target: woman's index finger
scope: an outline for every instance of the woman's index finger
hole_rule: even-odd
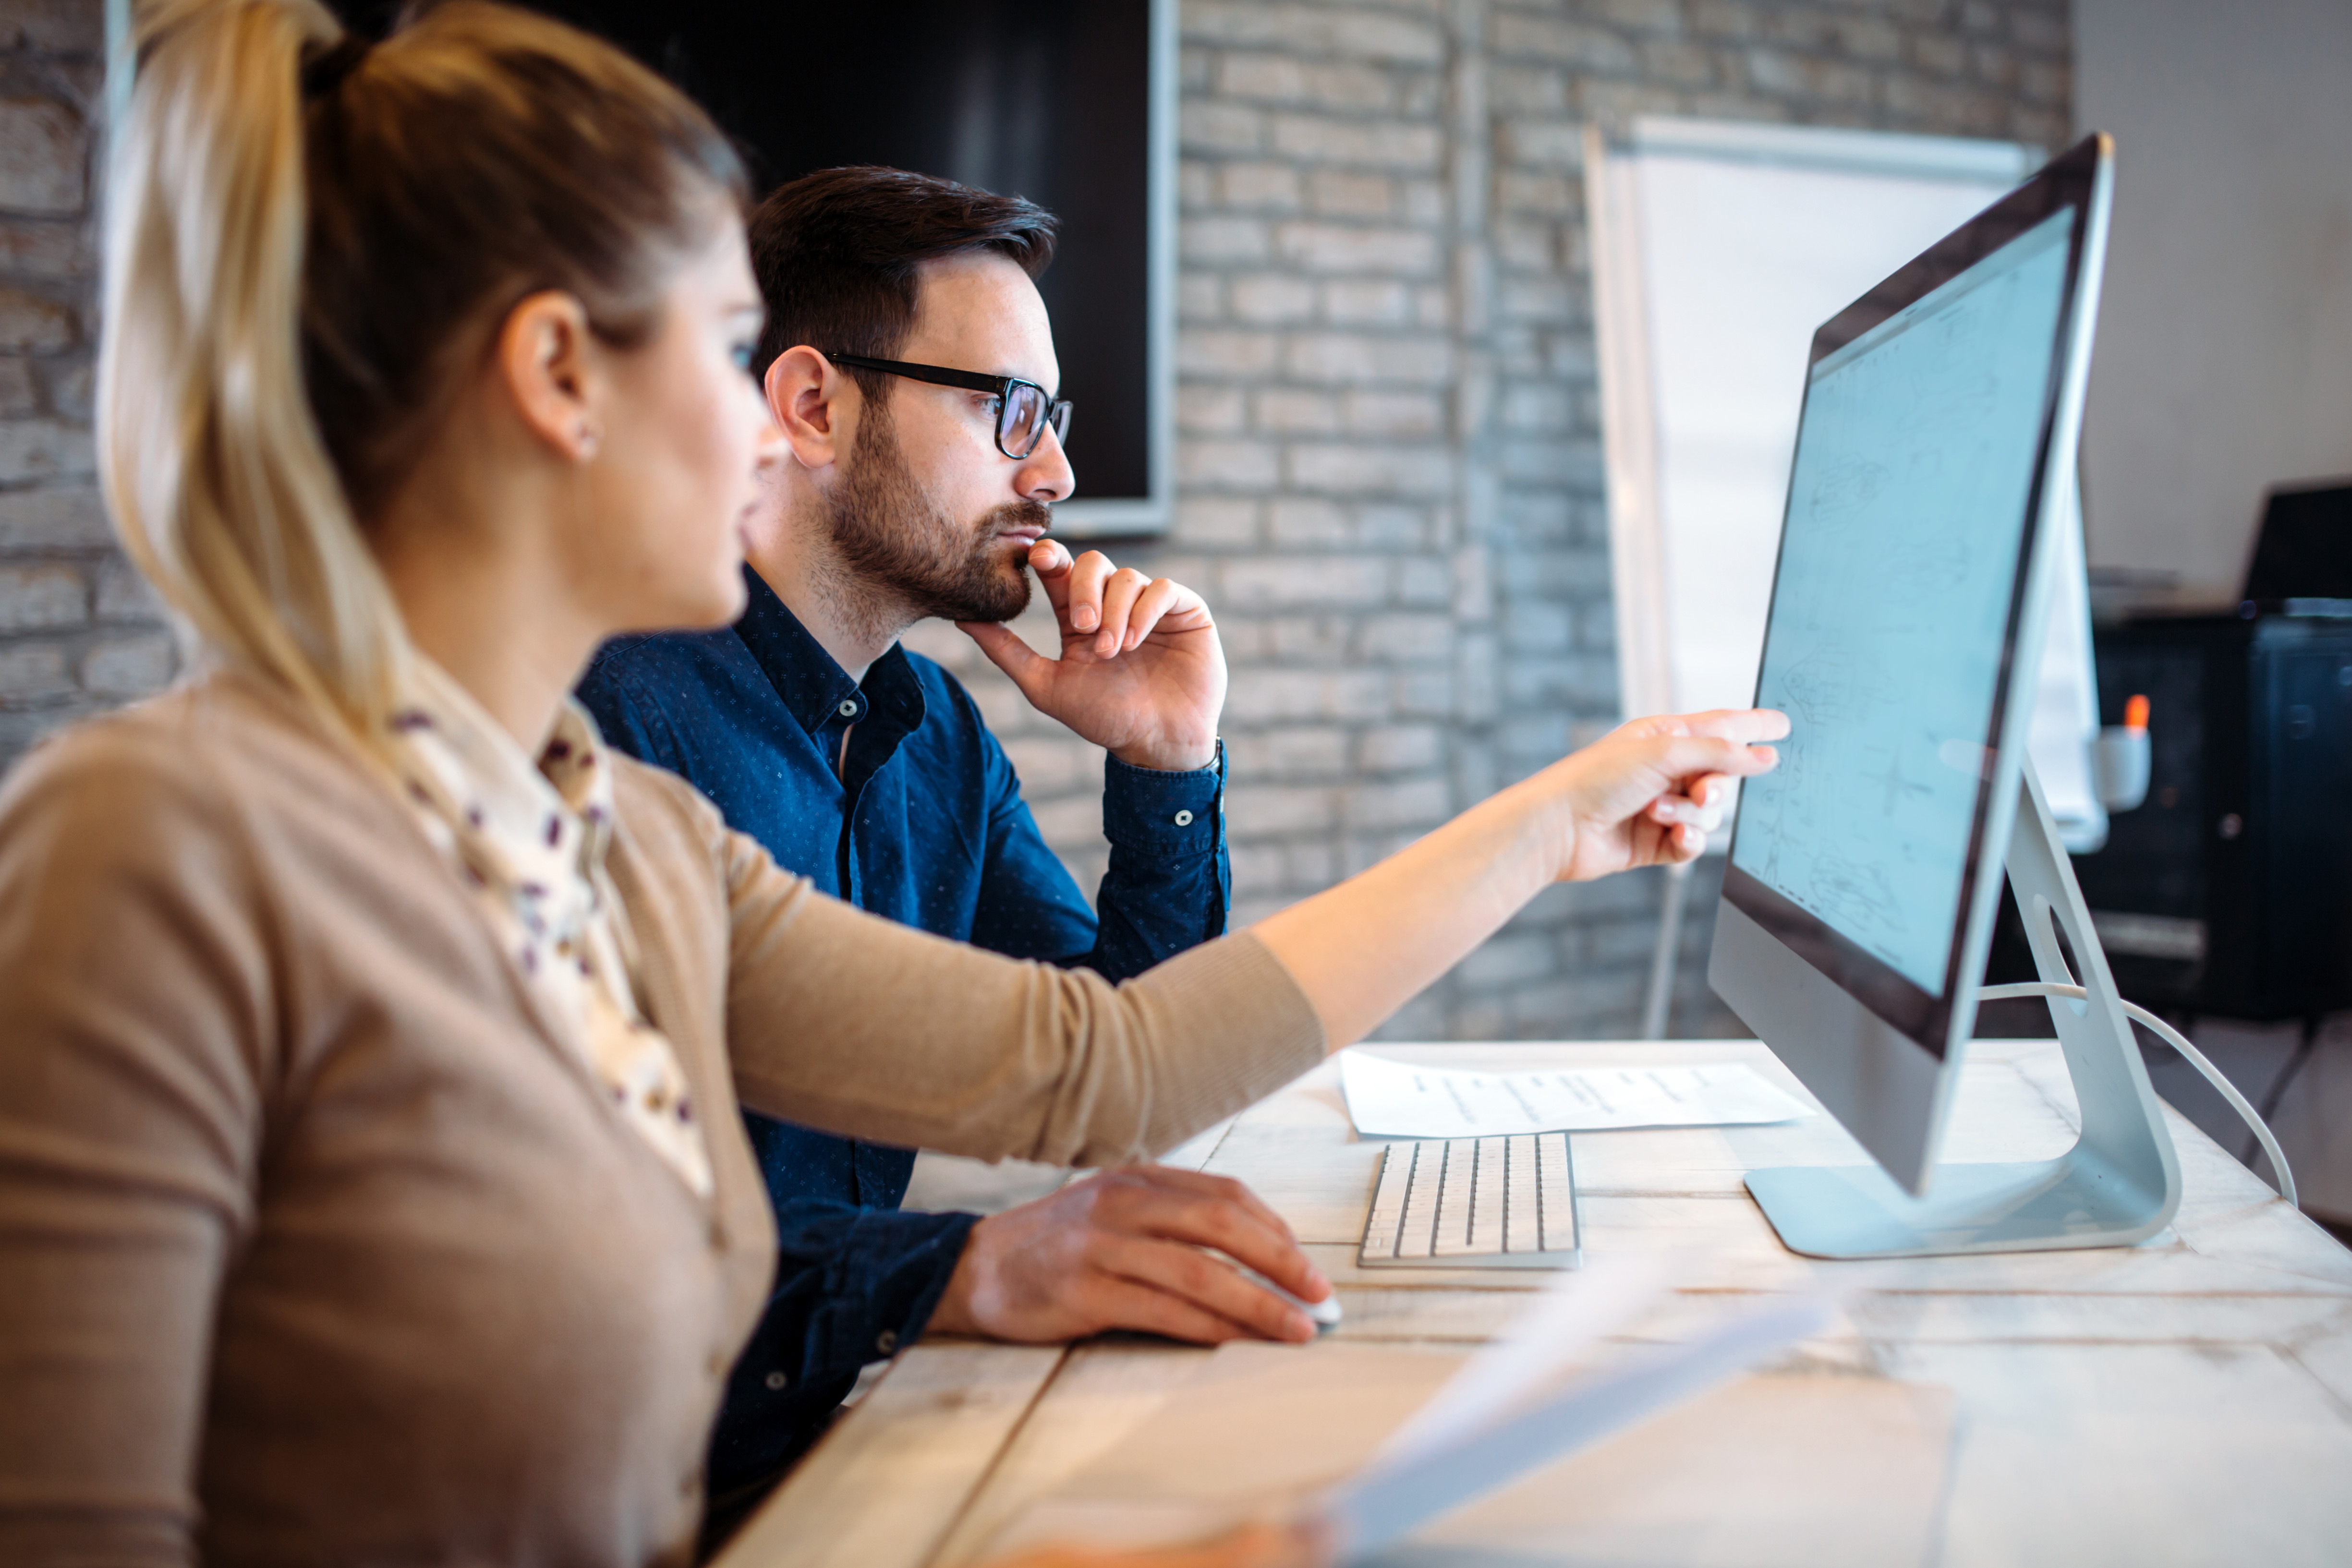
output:
[[[1767,708],[1717,710],[1684,716],[1689,733],[1746,743],[1780,740],[1790,732],[1790,721],[1783,711]]]

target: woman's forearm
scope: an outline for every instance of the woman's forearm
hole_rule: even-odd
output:
[[[1356,1041],[1478,946],[1558,875],[1558,850],[1546,842],[1546,804],[1531,780],[1490,798],[1358,876],[1261,920],[1251,928],[1284,964],[1314,1006],[1334,1051]]]
[[[1334,1051],[1360,1039],[1490,936],[1553,880],[1585,880],[1635,867],[1689,860],[1698,853],[1717,814],[1727,778],[1758,774],[1774,766],[1778,754],[1759,742],[1787,734],[1787,720],[1776,712],[1735,711],[1638,720],[1485,801],[1360,875],[1258,922],[1253,930],[1289,971],[1315,1010]]]

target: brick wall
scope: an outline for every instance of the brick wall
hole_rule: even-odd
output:
[[[1226,720],[1237,915],[1246,921],[1330,883],[1614,722],[1616,689],[1580,163],[1583,122],[1650,111],[2011,138],[2057,147],[2070,136],[2070,33],[2064,0],[1389,0],[1388,4],[1183,0],[1179,517],[1166,541],[1113,548],[1117,558],[1198,585],[1216,609],[1234,672]],[[1388,1037],[1620,1035],[1633,1032],[1654,934],[1656,873],[1554,890],[1387,1030]],[[946,627],[916,639],[963,672],[1009,744],[1045,830],[1089,888],[1100,867],[1096,758],[1042,721]],[[1736,1030],[1700,977],[1716,879],[1696,880],[1675,1023],[1680,1033]]]
[[[0,0],[0,766],[41,734],[70,719],[161,687],[173,673],[174,651],[140,581],[114,548],[95,484],[90,424],[96,329],[96,206],[104,28],[100,0]]]
[[[1327,885],[1614,722],[1615,681],[1579,152],[1586,119],[1654,111],[2017,138],[2055,147],[2069,135],[2069,32],[2064,0],[1184,0],[1182,68],[1180,511],[1170,538],[1115,553],[1201,587],[1217,611],[1234,673],[1226,721],[1237,915],[1246,921]],[[101,26],[99,0],[0,0],[0,766],[41,731],[167,679],[172,649],[110,543],[90,476],[91,208]],[[1390,1028],[1389,1036],[1622,1035],[1636,1019],[1658,890],[1654,874],[1553,891]],[[1045,831],[1090,889],[1100,872],[1099,756],[1039,718],[950,627],[926,626],[910,640],[962,672],[1011,750]],[[1685,1033],[1730,1027],[1698,979],[1713,884],[1700,877],[1675,1020]]]

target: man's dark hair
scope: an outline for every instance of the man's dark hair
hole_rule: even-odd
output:
[[[760,204],[748,225],[753,267],[768,313],[755,367],[761,374],[788,349],[805,344],[824,352],[895,359],[915,320],[922,261],[989,251],[1012,258],[1033,279],[1043,273],[1054,256],[1059,221],[1026,198],[996,194],[936,177],[880,166],[851,166],[815,172],[781,185]],[[870,399],[885,396],[888,377],[854,369],[850,372]]]

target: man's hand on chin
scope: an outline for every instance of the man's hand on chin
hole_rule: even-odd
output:
[[[1031,548],[1029,561],[1055,612],[1061,641],[1060,658],[1045,659],[1003,625],[958,622],[1037,708],[1131,766],[1172,771],[1198,769],[1211,764],[1228,678],[1221,644],[1209,610],[1197,593],[1168,579],[1148,579],[1139,570],[1118,568],[1098,550],[1074,559],[1061,542],[1045,538]]]
[[[1240,1183],[1183,1170],[1141,1165],[1097,1173],[1046,1197],[979,1221],[928,1327],[932,1331],[1024,1343],[1056,1342],[1116,1329],[1141,1331],[1205,1344],[1252,1337],[1304,1343],[1316,1332],[1306,1313],[1205,1249],[1215,1249],[1304,1300],[1319,1301],[1329,1295],[1329,1283],[1300,1250],[1286,1224]]]

